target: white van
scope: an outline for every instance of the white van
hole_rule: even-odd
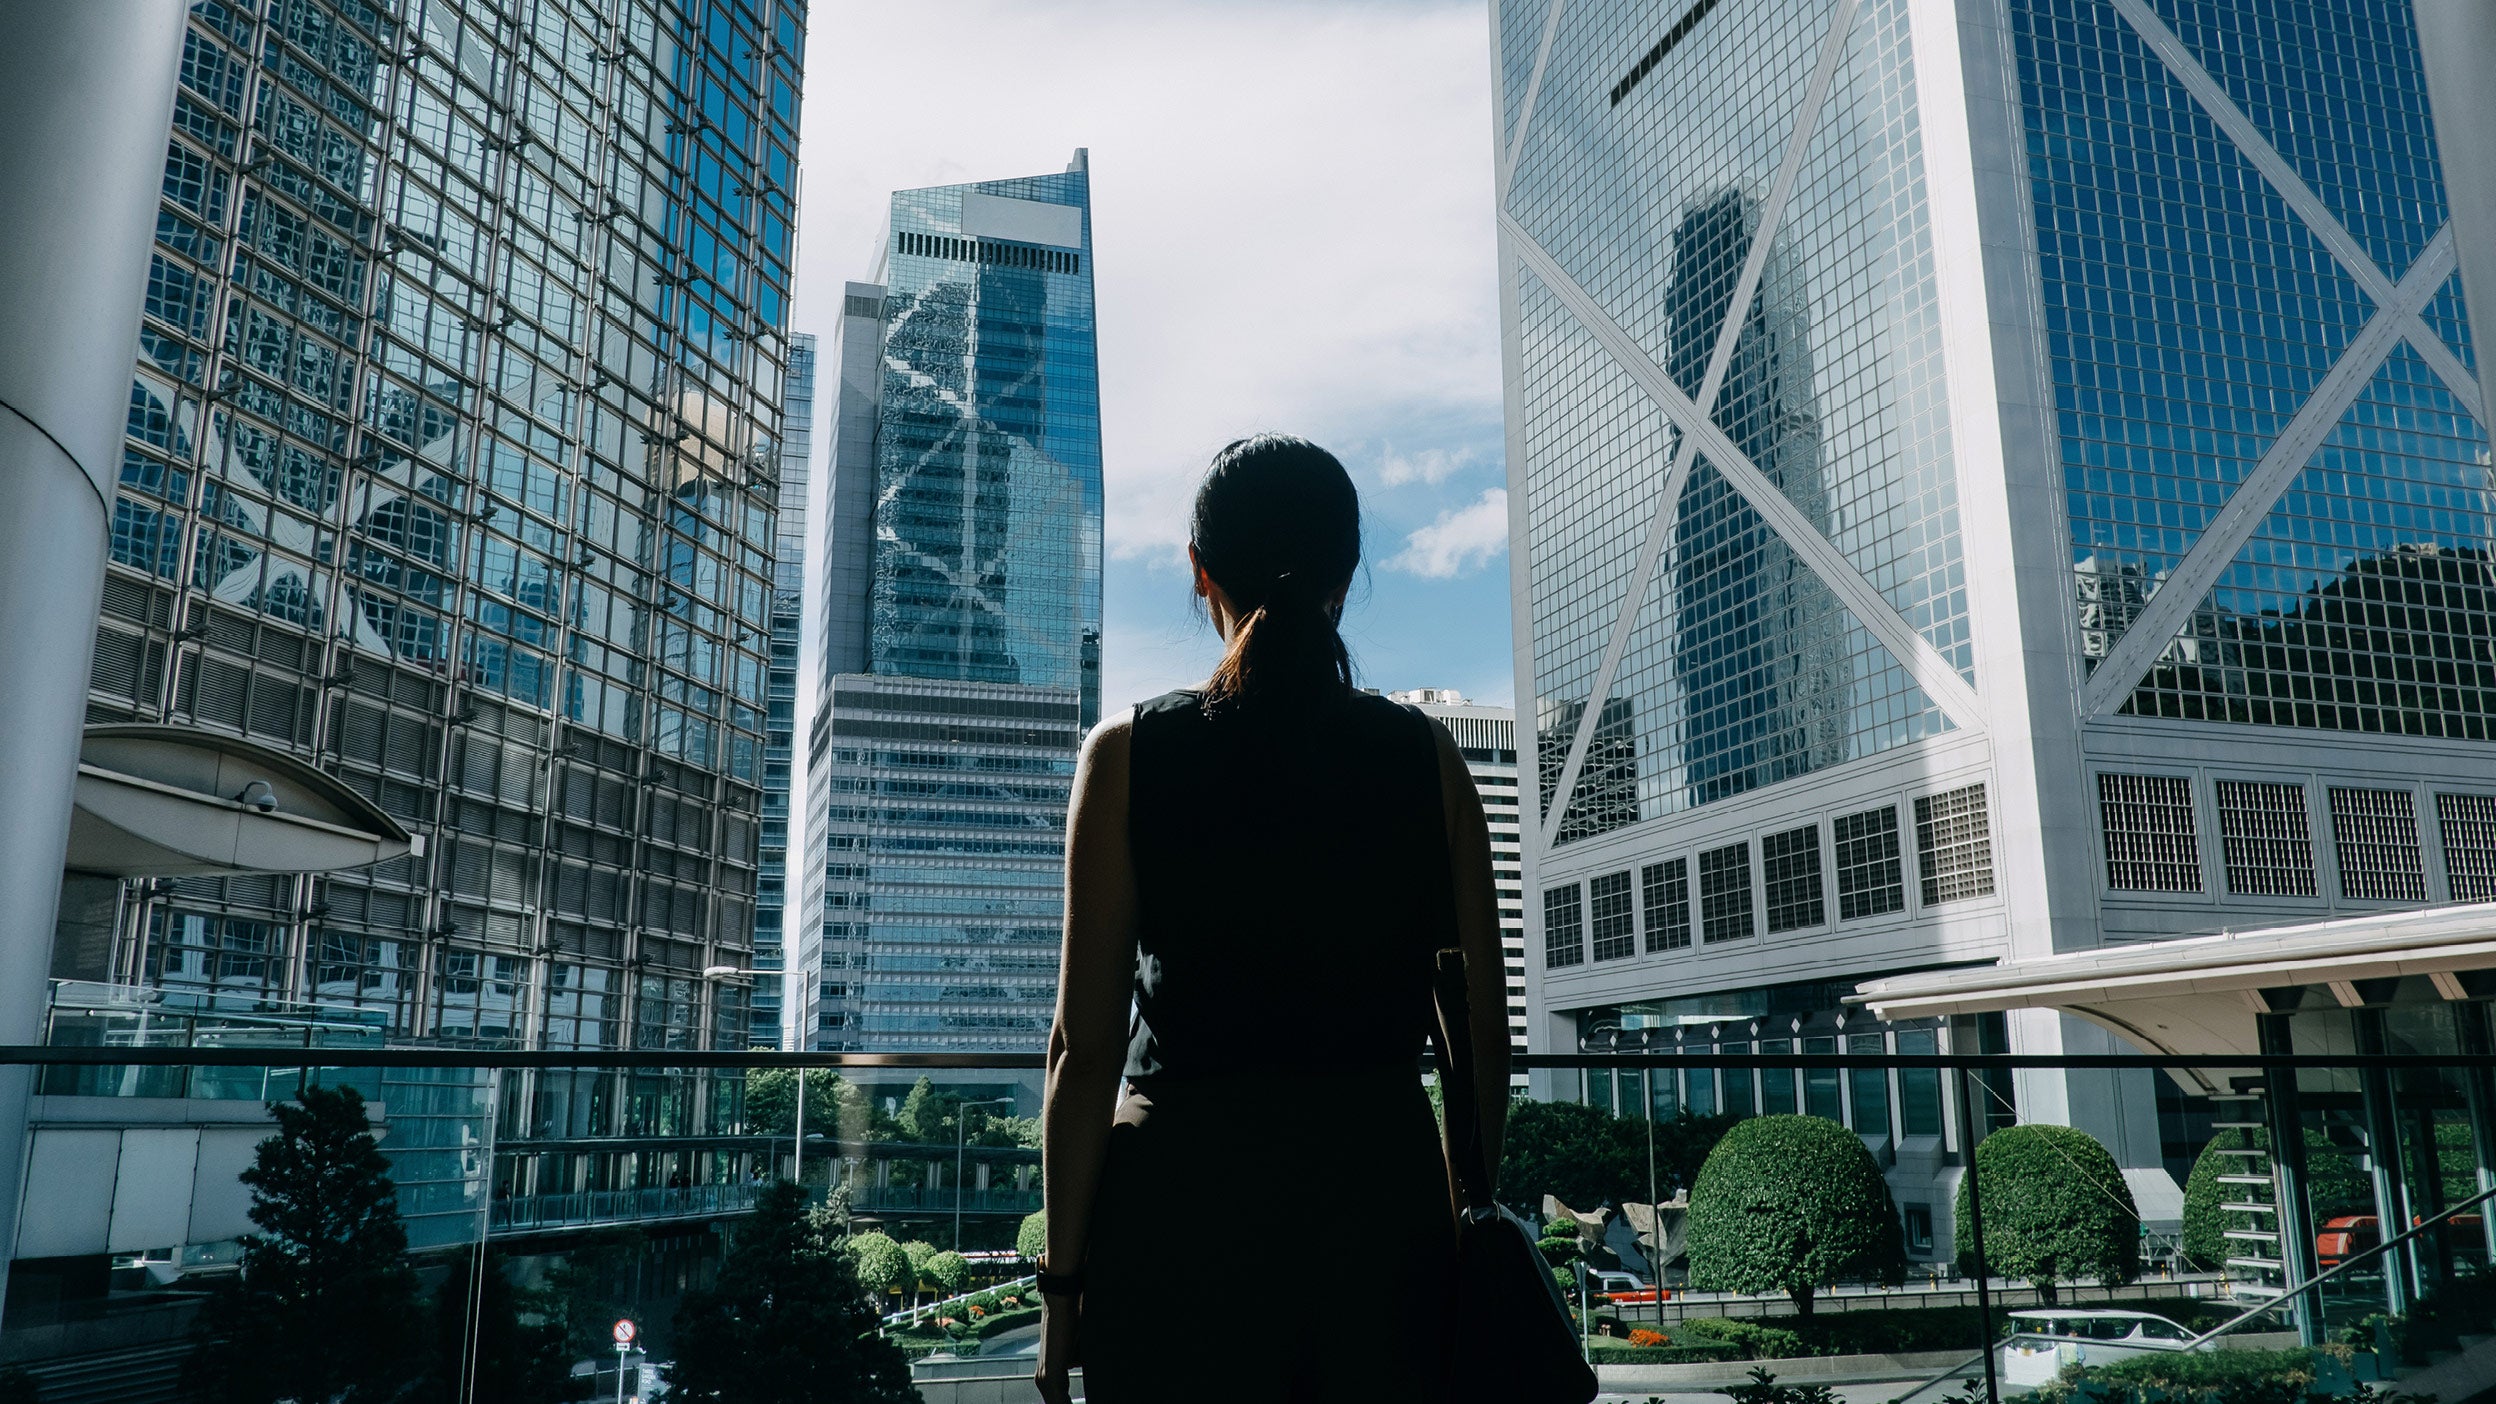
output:
[[[2183,1350],[2196,1334],[2163,1316],[2137,1311],[2101,1309],[2048,1309],[2011,1311],[2012,1334],[2001,1345],[2000,1373],[2004,1383],[2034,1387],[2053,1381],[2066,1364],[2099,1365],[2150,1352]]]

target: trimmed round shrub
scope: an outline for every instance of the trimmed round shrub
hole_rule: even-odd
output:
[[[949,1295],[958,1291],[967,1283],[970,1267],[967,1259],[959,1252],[945,1251],[935,1253],[927,1259],[923,1269],[925,1277],[940,1291]]]
[[[2058,1285],[2090,1278],[2108,1287],[2130,1282],[2138,1276],[2140,1227],[2137,1206],[2115,1160],[2095,1138],[2076,1128],[2047,1124],[2020,1124],[1995,1132],[1977,1145],[1974,1184],[1982,1192],[1985,1263],[1990,1273],[2033,1285],[2046,1305],[2056,1304]],[[1957,1193],[1958,1257],[1964,1271],[1976,1270],[1976,1246],[1969,1206],[1970,1178],[1963,1176]]]
[[[1023,1219],[1017,1232],[1015,1250],[1020,1257],[1037,1262],[1044,1254],[1046,1246],[1046,1231],[1045,1210],[1032,1213]]]
[[[913,1270],[906,1254],[901,1246],[884,1234],[872,1232],[853,1236],[847,1242],[861,1284],[873,1294],[879,1295],[910,1284]]]
[[[2217,1177],[2268,1163],[2266,1159],[2224,1153],[2251,1146],[2268,1147],[2261,1133],[2231,1128],[2217,1131],[2198,1156],[2186,1180],[2182,1216],[2182,1249],[2196,1265],[2215,1271],[2235,1250],[2223,1234],[2230,1227],[2251,1227],[2245,1216],[2230,1216],[2219,1207],[2226,1202],[2272,1202],[2272,1191],[2264,1186],[2222,1185]],[[2305,1128],[2308,1197],[2316,1227],[2341,1214],[2373,1212],[2372,1186],[2350,1157],[2317,1128]],[[2262,1227],[2271,1227],[2266,1215]]]
[[[1836,1122],[1811,1116],[1773,1115],[1744,1120],[1731,1128],[1709,1153],[1691,1190],[1686,1245],[1691,1285],[1702,1290],[1786,1293],[1800,1315],[1809,1316],[1817,1290],[1845,1281],[1903,1283],[1904,1259],[1901,1225],[1887,1185],[1860,1138]]]

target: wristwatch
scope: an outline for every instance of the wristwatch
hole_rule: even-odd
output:
[[[1038,1291],[1044,1296],[1057,1297],[1079,1297],[1084,1289],[1085,1281],[1082,1271],[1062,1274],[1051,1272],[1044,1268],[1035,1270]]]

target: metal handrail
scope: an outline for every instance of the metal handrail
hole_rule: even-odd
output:
[[[2335,1266],[2282,1290],[2279,1294],[2220,1325],[2191,1338],[2176,1349],[2190,1351],[2238,1327],[2319,1286],[2361,1262],[2380,1255],[2477,1206],[2496,1199],[2496,1186],[2441,1210],[2398,1235],[2343,1259]],[[1893,1397],[1887,1404],[1902,1404],[1919,1394],[1985,1360],[1999,1345],[1990,1342],[1985,1350],[1929,1378],[1903,1394]]]
[[[0,1066],[233,1066],[371,1068],[729,1069],[733,1070],[874,1068],[944,1070],[1046,1071],[1042,1053],[852,1053],[698,1050],[563,1050],[436,1046],[387,1048],[299,1047],[234,1048],[0,1044]],[[1861,1068],[1977,1071],[2174,1069],[2183,1070],[2441,1070],[2469,1067],[2496,1069],[2496,1053],[2378,1054],[1901,1054],[1887,1053],[1691,1054],[1653,1052],[1588,1054],[1511,1054],[1511,1067],[1520,1070],[1655,1068],[1788,1070]]]

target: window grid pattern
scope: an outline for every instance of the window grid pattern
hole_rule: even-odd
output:
[[[1750,850],[1746,841],[1703,852],[1698,857],[1703,940],[1710,943],[1751,937],[1755,933]]]
[[[434,854],[321,878],[317,928],[277,895],[227,883],[219,939],[149,978],[256,983],[255,1000],[363,1005],[398,1038],[527,1039],[554,1036],[517,983],[551,943],[620,988],[636,983],[617,932],[636,925],[653,966],[743,966],[752,921],[795,188],[803,6],[784,0],[675,12],[578,0],[434,0],[417,7],[294,1],[192,5],[164,172],[105,595],[109,637],[131,623],[176,641],[132,668],[99,651],[90,716],[175,721],[251,737],[321,763],[426,839]],[[478,1173],[453,1129],[423,1127],[389,1152],[399,1184],[452,1211],[410,1209],[415,1247],[473,1236],[474,1215],[439,1190]],[[684,1096],[734,1119],[738,1074],[675,1078]],[[748,1029],[734,982],[697,992],[740,1047]],[[583,1137],[624,1134],[621,1115],[578,1128]],[[268,957],[247,949],[254,926],[268,928]],[[453,1079],[388,1075],[408,1088]]]
[[[2328,792],[2341,897],[2351,901],[2425,902],[2426,888],[2413,793],[2409,791],[2334,787]]]
[[[1583,907],[1580,885],[1571,883],[1544,891],[1545,962],[1547,969],[1582,965],[1586,958],[1583,925]]]
[[[1818,825],[1811,825],[1761,837],[1762,870],[1766,911],[1766,929],[1770,934],[1824,925],[1826,916]]]
[[[1707,461],[1693,462],[1667,555],[1646,598],[1619,599],[1636,550],[1646,502],[1669,429],[1531,275],[1519,275],[1516,328],[1521,354],[1530,584],[1543,790],[1555,789],[1618,609],[1635,609],[1629,647],[1572,795],[1545,795],[1561,843],[1678,812],[1945,731],[1944,714]],[[1880,0],[1856,20],[1775,237],[1776,247],[1712,413],[1741,453],[1966,677],[1973,667],[1906,5]],[[1508,204],[1530,233],[1683,388],[1695,391],[1758,225],[1758,198],[1776,172],[1829,17],[1811,8],[1714,8],[1614,106],[1604,95],[1630,61],[1657,43],[1650,14],[1618,5],[1572,14],[1559,26]],[[1504,37],[1502,80],[1531,66],[1541,26]]]
[[[1631,874],[1625,871],[1593,877],[1588,885],[1593,960],[1598,961],[1625,959],[1634,954],[1636,947]]]
[[[2188,777],[2108,773],[2099,775],[2100,805],[2108,887],[2113,890],[2187,893],[2204,891],[2191,782]]]
[[[2225,870],[2230,895],[2314,896],[2318,893],[2304,784],[2296,783],[2221,780],[2215,787]]]
[[[1925,905],[1993,895],[1996,886],[1991,862],[1988,806],[1984,787],[1980,784],[1919,798],[1915,802],[1921,898]]]
[[[2354,282],[2114,9],[2092,0],[2012,0],[2008,7],[2039,248],[2041,282],[2075,561],[2073,589],[2085,657],[2102,659],[2357,333],[2372,308]]]
[[[1896,912],[1905,907],[1898,815],[1894,805],[1839,817],[1831,822],[1841,919],[1850,920]]]
[[[1687,859],[1678,857],[1641,868],[1645,948],[1649,953],[1690,947],[1692,943],[1690,901]]]
[[[2496,543],[2496,497],[2488,492],[2487,439],[2474,419],[2412,349],[2400,344],[2253,532],[2125,706],[2130,714],[2483,741],[2496,738],[2496,587],[2484,564]]]
[[[2496,795],[2453,793],[2436,794],[2438,827],[2446,865],[2451,900],[2458,903],[2496,901]]]

